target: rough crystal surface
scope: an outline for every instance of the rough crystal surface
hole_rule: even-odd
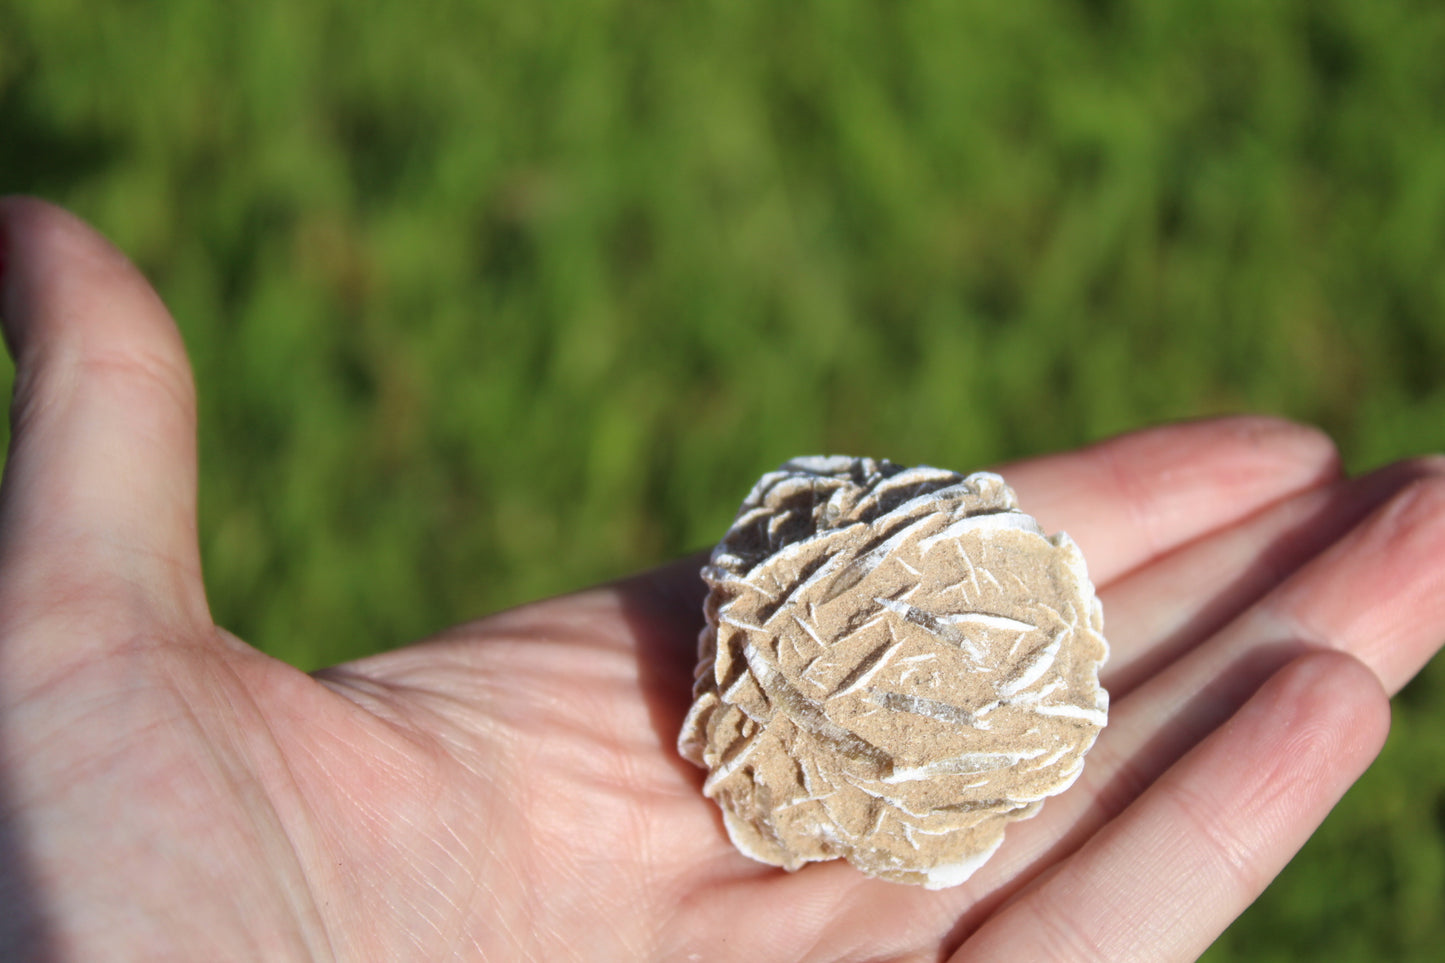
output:
[[[1073,782],[1108,713],[1097,671],[1107,656],[1100,608],[1079,550],[1066,534],[1046,536],[999,475],[957,473],[863,458],[809,457],[792,460],[759,480],[702,573],[709,586],[694,703],[678,738],[681,754],[709,771],[703,791],[720,805],[730,838],[745,855],[793,870],[810,861],[844,858],[868,875],[937,888],[960,884],[998,848],[1008,822],[1028,817]]]

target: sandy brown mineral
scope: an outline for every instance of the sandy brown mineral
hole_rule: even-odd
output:
[[[720,805],[731,841],[747,856],[793,870],[811,861],[845,858],[868,875],[939,888],[960,884],[998,848],[1007,823],[1036,814],[1045,798],[1069,787],[1106,719],[1108,699],[1097,678],[1107,654],[1100,609],[1078,548],[1062,533],[1047,538],[1000,477],[842,457],[809,457],[792,460],[759,481],[702,573],[709,586],[695,698],[678,740],[682,755],[709,770],[703,791]]]

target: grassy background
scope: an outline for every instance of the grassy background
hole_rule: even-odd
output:
[[[795,453],[842,450],[966,469],[1167,419],[1242,410],[1276,412],[1326,426],[1355,470],[1443,445],[1445,339],[1445,6],[1407,0],[888,2],[880,0],[578,0],[541,4],[478,0],[250,0],[246,3],[0,0],[0,189],[42,192],[98,224],[150,274],[174,311],[192,350],[201,396],[203,551],[217,620],[269,651],[308,668],[392,645],[480,613],[640,568],[715,539],[756,474]],[[1384,757],[1276,885],[1215,947],[1211,960],[1428,960],[1445,944],[1445,678],[1437,665],[1398,700],[1395,732]]]

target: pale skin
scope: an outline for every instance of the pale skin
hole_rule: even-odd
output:
[[[431,639],[309,676],[264,655],[212,623],[202,583],[196,528],[195,408],[187,355],[164,306],[126,259],[80,221],[39,201],[0,200],[0,313],[17,368],[13,440],[0,501],[0,957],[32,959],[653,960],[1192,960],[1263,889],[1378,752],[1388,728],[1388,694],[1398,690],[1445,641],[1445,461],[1420,458],[1347,480],[1327,439],[1309,428],[1257,417],[1164,426],[1000,469],[1048,530],[1067,530],[1084,550],[1105,605],[1112,715],[1078,784],[1012,829],[996,856],[965,885],[938,893],[867,879],[838,861],[788,874],[738,855],[673,740],[688,703],[702,593],[695,560],[461,625]]]

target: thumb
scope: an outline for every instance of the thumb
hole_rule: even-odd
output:
[[[0,321],[16,366],[10,450],[0,489],[0,597],[6,617],[40,614],[64,602],[128,603],[135,615],[166,620],[206,618],[195,522],[196,473],[194,388],[183,342],[163,305],[141,274],[101,236],[72,215],[34,198],[0,198]]]

